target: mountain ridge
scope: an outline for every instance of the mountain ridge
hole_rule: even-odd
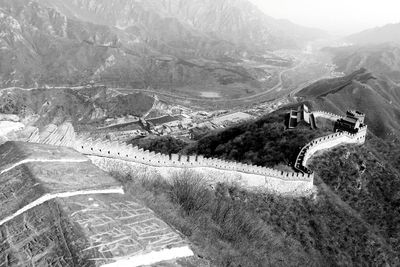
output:
[[[93,80],[122,87],[140,88],[170,86],[178,87],[206,82],[211,85],[220,84],[219,79],[225,76],[235,76],[234,72],[220,73],[219,68],[229,66],[237,68],[242,59],[262,57],[272,49],[277,48],[301,46],[305,41],[318,37],[320,32],[271,19],[244,0],[237,0],[232,3],[225,1],[209,1],[205,3],[196,0],[184,1],[173,0],[167,1],[156,0],[146,1],[94,1],[78,0],[71,2],[40,0],[1,0],[0,5],[0,74],[0,86],[5,87],[15,86],[72,85]],[[213,66],[205,70],[181,64],[181,59],[198,61]],[[167,3],[172,11],[168,12],[164,10]],[[191,16],[196,21],[189,21]],[[115,9],[121,12],[110,12]],[[292,32],[299,32],[296,36]]]
[[[355,44],[362,45],[369,45],[376,44],[391,43],[391,42],[399,44],[400,42],[400,23],[395,23],[389,24],[379,27],[369,29],[347,36],[345,39]]]

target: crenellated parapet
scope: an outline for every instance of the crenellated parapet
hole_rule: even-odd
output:
[[[310,173],[310,171],[307,167],[307,162],[311,157],[314,153],[320,150],[328,149],[341,144],[362,144],[365,142],[367,131],[367,126],[365,125],[360,128],[357,133],[353,134],[348,132],[339,132],[326,136],[315,139],[310,142],[303,147],[300,152],[296,160],[294,167],[301,172]]]
[[[212,168],[222,170],[251,174],[279,179],[289,181],[313,181],[313,174],[307,174],[291,172],[286,172],[275,169],[235,162],[227,161],[215,158],[209,158],[199,155],[180,155],[176,154],[166,155],[145,150],[118,142],[113,142],[100,140],[84,139],[86,140],[77,139],[75,145],[75,149],[83,154],[129,161],[157,167],[166,167],[195,169],[196,168]]]
[[[29,142],[52,144],[51,145],[72,147],[83,154],[89,156],[96,165],[107,171],[121,171],[126,170],[132,174],[139,168],[147,168],[155,171],[163,177],[170,178],[174,172],[189,169],[209,177],[210,183],[223,182],[235,182],[244,188],[253,189],[264,189],[282,194],[299,195],[309,195],[314,189],[313,181],[314,177],[313,171],[307,168],[307,162],[315,152],[343,144],[364,144],[368,128],[362,124],[352,128],[353,133],[343,129],[339,132],[312,140],[302,148],[295,161],[294,168],[297,172],[288,172],[270,168],[213,158],[209,158],[199,155],[186,155],[172,154],[168,155],[142,149],[119,141],[97,140],[81,138],[76,138],[72,125],[66,124],[56,127],[51,125],[41,132],[37,131],[30,136]],[[315,118],[321,117],[333,120],[339,120],[344,117],[324,111],[311,112]]]
[[[357,133],[339,132],[312,140],[302,148],[297,158],[294,167],[300,172],[289,172],[281,171],[276,169],[223,160],[215,158],[209,158],[199,155],[186,155],[172,154],[168,155],[141,149],[137,147],[116,141],[110,141],[86,139],[77,139],[74,146],[75,149],[83,154],[102,158],[106,161],[110,159],[134,164],[138,164],[164,170],[169,169],[173,169],[212,170],[228,173],[236,173],[248,180],[246,184],[250,184],[268,188],[268,187],[281,188],[277,190],[285,191],[287,187],[292,187],[291,192],[297,188],[313,188],[314,173],[307,166],[307,162],[314,153],[320,150],[328,149],[341,144],[364,144],[368,126],[362,126]],[[325,112],[320,112],[316,115],[320,114],[334,118],[339,116]]]
[[[333,113],[332,113],[324,111],[313,111],[312,113],[315,119],[316,118],[323,118],[333,120],[335,121],[344,117]]]

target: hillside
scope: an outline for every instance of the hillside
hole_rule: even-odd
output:
[[[141,177],[137,178],[116,176],[120,179],[129,193],[136,196],[156,211],[165,220],[184,233],[191,241],[199,246],[199,254],[217,266],[256,266],[261,265],[276,266],[397,266],[400,262],[398,218],[399,208],[398,148],[394,143],[385,141],[368,132],[368,140],[364,146],[356,146],[348,145],[317,154],[312,160],[311,166],[316,172],[315,184],[318,189],[317,195],[313,198],[292,199],[269,194],[251,193],[232,185],[218,184],[213,192],[200,178],[190,173],[175,178],[172,184],[166,182],[160,177]],[[275,166],[278,161],[287,160],[297,147],[320,132],[301,127],[293,130],[286,130],[283,126],[283,117],[277,112],[262,119],[235,126],[228,129],[210,133],[196,144],[190,146],[190,150],[216,157],[239,160],[245,162],[270,166]],[[233,156],[227,152],[242,149]]]
[[[389,139],[397,139],[400,135],[400,93],[399,86],[393,86],[382,76],[375,75],[370,73],[364,69],[362,69],[344,77],[319,81],[305,88],[295,95],[301,99],[308,101],[312,106],[314,110],[323,110],[344,115],[344,111],[351,109],[356,109],[366,113],[366,122],[373,133],[382,138]]]
[[[0,113],[11,114],[16,114],[27,124],[32,124],[41,128],[51,123],[58,125],[66,121],[71,121],[76,126],[80,126],[84,127],[110,117],[121,117],[126,115],[141,116],[150,110],[154,102],[153,98],[141,93],[137,93],[126,95],[118,95],[103,87],[92,87],[94,88],[72,89],[68,88],[24,90],[25,89],[9,89],[0,91]]]
[[[244,49],[264,51],[265,47],[271,48],[294,47],[304,41],[320,36],[322,31],[299,26],[289,22],[271,18],[264,14],[248,1],[242,0],[227,1],[219,0],[214,1],[208,0],[204,1],[190,0],[185,1],[173,0],[162,1],[156,0],[136,1],[100,0],[94,1],[80,0],[67,3],[60,1],[39,0],[42,4],[54,7],[71,18],[111,26],[123,30],[135,36],[139,42],[148,39],[156,41],[153,47],[157,49],[179,49],[193,49],[200,50],[204,49],[202,42],[211,43],[217,41],[216,45],[211,46],[208,53],[212,54],[214,49],[224,48],[221,44],[234,49]]]
[[[164,88],[202,85],[215,86],[238,83],[257,88],[266,83],[258,83],[260,77],[268,77],[268,73],[253,67],[242,66],[242,59],[262,58],[261,62],[278,60],[284,64],[291,64],[287,60],[271,55],[269,51],[275,48],[299,47],[307,41],[319,36],[321,32],[270,18],[245,0],[225,1],[196,1],[160,0],[142,1],[98,0],[94,1],[2,0],[0,4],[0,87],[16,86],[25,87],[49,85],[74,85],[93,80],[116,87],[143,88]]]
[[[366,30],[346,37],[346,41],[347,40],[355,44],[363,45],[370,44],[380,44],[393,42],[400,43],[400,23],[396,23],[394,24],[388,24],[381,27],[377,27],[375,28]]]
[[[262,166],[273,167],[278,166],[285,168],[295,160],[301,148],[307,143],[313,139],[327,134],[330,130],[326,129],[311,130],[307,127],[302,127],[301,130],[294,131],[286,130],[285,122],[288,108],[283,108],[273,113],[256,120],[230,127],[220,131],[209,133],[194,144],[189,145],[181,151],[188,154],[194,153],[204,155],[208,157],[215,157]]]
[[[399,138],[400,128],[399,120],[400,100],[400,46],[396,44],[381,44],[379,45],[371,45],[325,48],[323,50],[332,54],[333,58],[333,63],[337,66],[337,70],[346,74],[345,77],[327,80],[322,80],[311,85],[296,94],[302,99],[312,101],[316,109],[323,109],[338,113],[347,109],[357,109],[367,113],[367,122],[374,133],[380,137],[393,140]]]
[[[333,56],[333,61],[337,67],[337,70],[344,73],[349,74],[361,68],[364,68],[376,75],[381,75],[389,79],[388,81],[389,85],[395,85],[400,83],[400,45],[390,44],[384,44],[380,45],[374,45],[356,46],[332,48],[325,48],[324,51],[331,53]]]

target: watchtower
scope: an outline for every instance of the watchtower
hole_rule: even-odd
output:
[[[364,125],[365,115],[364,113],[358,111],[352,110],[346,112],[346,117],[340,119],[336,121],[335,126],[335,130],[336,132],[341,131],[346,131],[352,133],[357,133],[360,128]]]

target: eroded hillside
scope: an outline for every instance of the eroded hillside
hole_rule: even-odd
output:
[[[66,121],[70,121],[75,125],[85,125],[98,122],[110,117],[119,117],[128,115],[140,117],[151,109],[154,102],[154,98],[140,93],[125,95],[116,94],[104,87],[95,87],[91,88],[72,89],[68,88],[26,90],[22,89],[6,89],[0,91],[0,113],[13,114],[19,115],[27,125],[32,124],[41,128],[51,123],[58,125]]]

